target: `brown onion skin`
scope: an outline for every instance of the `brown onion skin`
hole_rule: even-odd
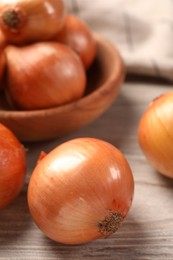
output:
[[[7,42],[5,36],[0,28],[0,49],[4,49],[7,44]]]
[[[76,53],[67,46],[53,42],[39,42],[22,47],[8,46],[5,51],[7,62],[7,78],[6,95],[9,102],[14,108],[26,110],[30,110],[46,108],[58,106],[66,104],[76,100],[83,96],[86,86],[86,73],[80,59]]]
[[[96,55],[96,44],[93,35],[91,31],[85,22],[73,15],[68,15],[65,21],[65,23],[61,31],[59,32],[54,40],[58,41],[71,47],[80,57],[81,58],[85,68],[88,69],[91,65],[93,62]]]
[[[159,172],[164,175],[170,178],[173,178],[173,91],[163,94],[155,99],[153,101],[148,107],[141,117],[138,128],[138,140],[141,148],[144,154],[153,167]]]
[[[125,158],[120,151],[110,144],[101,140],[93,138],[77,138],[60,145],[38,162],[31,176],[28,189],[28,204],[33,219],[39,228],[50,238],[58,242],[66,244],[79,244],[88,242],[102,237],[106,238],[114,233],[122,223],[130,208],[132,201],[134,189],[134,183],[132,174],[129,166]]]
[[[3,50],[0,50],[0,78],[1,80],[4,74],[5,69],[6,61],[5,55]]]
[[[8,42],[9,43],[20,44],[31,43],[29,42],[48,40],[54,37],[62,27],[64,23],[66,15],[66,9],[63,0],[4,0],[0,0],[0,26]],[[12,22],[16,20],[16,24]],[[7,12],[11,13],[7,15]],[[11,20],[9,17],[11,14]],[[16,18],[13,17],[15,14]]]
[[[6,64],[6,60],[5,55],[3,50],[0,50],[0,90],[1,92],[4,88],[4,83],[5,85],[4,80],[4,76]]]
[[[7,44],[5,37],[1,30],[0,31],[0,91],[4,89],[4,79],[6,64],[6,59],[5,55],[4,50]]]
[[[0,124],[0,208],[4,208],[16,198],[20,192],[24,184],[26,172],[26,156],[24,148],[22,145],[13,133],[7,128],[4,125]]]

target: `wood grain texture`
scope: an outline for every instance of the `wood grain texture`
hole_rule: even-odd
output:
[[[28,164],[28,172],[25,186],[20,196],[7,208],[0,211],[0,259],[17,260],[54,260],[76,259],[111,260],[151,260],[155,259],[160,260],[173,260],[173,181],[158,174],[146,160],[139,147],[136,133],[139,120],[144,110],[152,99],[162,93],[173,88],[165,84],[161,84],[148,82],[135,82],[126,82],[123,86],[119,95],[116,101],[107,112],[94,122],[88,126],[64,137],[50,141],[32,144],[26,143],[25,146],[28,150],[27,154]],[[83,136],[96,137],[108,141],[117,147],[124,153],[130,164],[135,178],[135,194],[133,204],[128,217],[121,228],[112,236],[107,239],[102,239],[86,244],[78,246],[69,246],[58,244],[45,237],[39,229],[35,225],[32,220],[28,210],[26,199],[27,184],[31,173],[41,150],[48,152],[57,145],[65,141],[74,138]]]

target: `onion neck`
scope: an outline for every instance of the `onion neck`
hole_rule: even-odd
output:
[[[110,211],[109,212],[107,216],[106,216],[104,220],[98,223],[97,225],[99,229],[99,231],[104,238],[105,236],[105,238],[111,235],[117,231],[124,219],[124,217],[121,213]]]
[[[18,8],[10,8],[12,9],[8,9],[3,12],[2,17],[4,23],[6,27],[7,27],[12,31],[17,31],[23,24],[26,19],[26,15]]]

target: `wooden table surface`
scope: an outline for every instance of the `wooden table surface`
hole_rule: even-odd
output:
[[[173,260],[173,181],[158,174],[146,160],[138,145],[136,132],[139,120],[144,110],[153,98],[164,92],[173,89],[169,84],[150,81],[145,81],[142,78],[134,81],[129,80],[124,83],[117,99],[108,111],[93,123],[67,136],[46,142],[31,144],[24,144],[27,149],[28,168],[26,184],[20,196],[10,205],[0,212],[0,259],[27,260],[25,259],[42,260],[84,259],[117,260],[153,260],[151,259],[164,260],[166,259]],[[86,244],[75,246],[69,246],[56,243],[45,237],[33,222],[28,210],[26,199],[27,184],[31,173],[39,154],[41,150],[49,151],[60,143],[73,138],[84,136],[96,137],[108,141],[120,149],[124,154],[128,160],[133,172],[135,181],[135,194],[132,207],[126,220],[121,228],[112,236],[106,239],[102,239]]]

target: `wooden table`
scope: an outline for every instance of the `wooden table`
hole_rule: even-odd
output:
[[[27,149],[28,169],[26,184],[20,196],[10,205],[5,209],[1,210],[0,215],[0,259],[24,260],[28,259],[37,260],[45,260],[56,259],[60,260],[69,259],[74,259],[127,260],[150,260],[154,259],[161,260],[173,260],[173,181],[158,174],[147,161],[140,149],[137,140],[137,128],[139,120],[144,110],[152,99],[161,93],[173,89],[167,84],[140,79],[133,81],[126,81],[123,85],[120,93],[117,99],[109,110],[102,116],[94,122],[86,127],[64,137],[43,143],[25,144]],[[111,237],[107,239],[101,239],[87,244],[76,246],[68,246],[56,243],[45,237],[39,229],[35,225],[32,220],[28,210],[26,199],[27,184],[31,173],[41,150],[49,151],[59,144],[69,139],[84,136],[96,137],[108,141],[117,147],[124,153],[130,164],[134,175],[135,183],[135,194],[133,204],[127,219],[121,228]]]

